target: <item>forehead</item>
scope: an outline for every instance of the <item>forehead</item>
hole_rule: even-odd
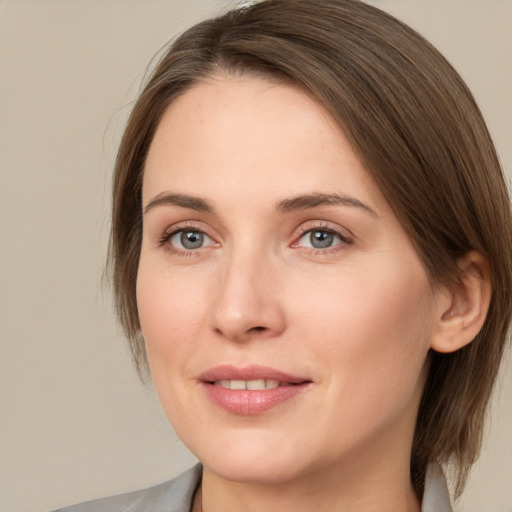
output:
[[[195,85],[174,101],[164,114],[153,139],[146,163],[143,190],[145,200],[166,190],[189,193],[191,188],[198,196],[227,195],[231,194],[279,200],[281,196],[291,196],[312,191],[364,196],[365,201],[382,202],[382,198],[339,126],[326,110],[299,88],[259,78],[243,76],[239,77],[217,77]]]

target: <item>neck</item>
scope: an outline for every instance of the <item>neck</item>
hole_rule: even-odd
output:
[[[370,468],[352,462],[342,469],[339,464],[321,472],[310,472],[306,475],[299,475],[292,480],[285,482],[234,482],[226,479],[204,467],[202,484],[196,496],[193,511],[204,512],[262,512],[270,510],[278,510],[282,512],[309,512],[313,509],[317,512],[345,511],[356,512],[420,512],[420,505],[411,485],[408,460],[401,466],[393,463],[386,457],[382,457],[378,460],[372,459]]]

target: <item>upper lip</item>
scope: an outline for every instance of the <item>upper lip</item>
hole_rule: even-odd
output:
[[[242,380],[246,381],[262,379],[269,380],[276,380],[283,383],[298,384],[312,381],[305,377],[291,374],[269,367],[254,365],[243,367],[238,367],[231,365],[219,365],[204,372],[199,376],[199,380],[203,382],[214,382],[220,380]]]

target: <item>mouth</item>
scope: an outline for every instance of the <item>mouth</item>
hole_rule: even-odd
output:
[[[260,414],[286,402],[298,396],[313,384],[312,380],[298,376],[289,374],[266,367],[254,366],[243,368],[238,368],[231,366],[219,366],[204,373],[200,376],[199,380],[207,396],[213,404],[228,412],[244,416]]]
[[[279,380],[269,379],[239,380],[223,380],[217,380],[212,383],[214,386],[218,386],[222,387],[226,389],[237,390],[255,390],[274,389],[280,386],[295,385],[290,383],[282,382],[277,381]]]

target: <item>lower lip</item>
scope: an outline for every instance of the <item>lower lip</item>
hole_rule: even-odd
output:
[[[297,396],[305,390],[311,384],[308,382],[261,390],[233,390],[205,382],[202,384],[210,400],[219,407],[231,413],[247,416],[260,414],[273,408]]]

